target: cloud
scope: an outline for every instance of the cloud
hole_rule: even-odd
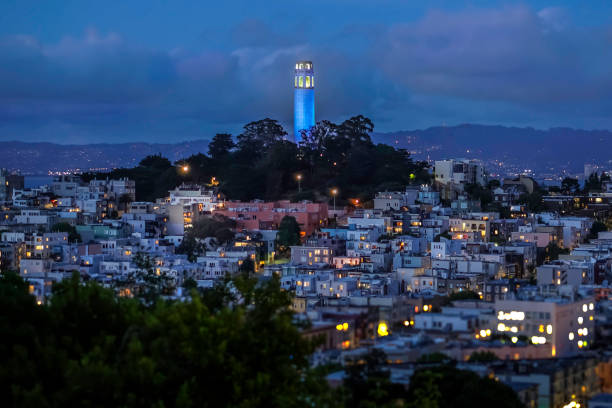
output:
[[[441,11],[432,11],[416,23],[397,24],[390,28],[378,45],[376,55],[382,62],[382,67],[386,74],[400,81],[416,92],[472,99],[520,103],[530,105],[535,103],[546,104],[589,101],[608,97],[612,84],[605,70],[595,71],[590,68],[608,66],[612,60],[612,51],[608,40],[595,30],[584,32],[567,27],[564,12],[560,9],[545,9],[538,12],[526,6],[514,6],[498,9],[479,9],[452,13]]]
[[[295,60],[313,60],[317,79],[316,100],[317,119],[339,120],[360,113],[371,117],[381,131],[437,124],[474,121],[543,126],[612,126],[612,80],[608,68],[612,66],[611,27],[575,27],[564,8],[535,9],[520,5],[483,9],[472,8],[460,11],[431,10],[418,20],[390,24],[353,22],[310,36],[306,25],[288,29],[257,19],[246,19],[193,50],[180,45],[169,51],[140,46],[119,34],[88,29],[80,36],[67,36],[51,44],[28,34],[0,37],[0,140],[15,139],[96,142],[132,139],[167,141],[209,137],[217,131],[239,132],[242,124],[265,117],[280,119],[291,130],[292,117],[292,68]]]
[[[317,106],[326,118],[333,119],[371,110],[387,101],[386,84],[377,71],[371,71],[356,58],[331,47],[317,47],[288,36],[282,41],[274,39],[262,23],[252,21],[238,26],[237,32],[262,31],[262,37],[228,50],[204,49],[200,51],[189,51],[179,48],[166,52],[138,47],[126,41],[116,33],[101,34],[91,28],[81,37],[67,37],[54,44],[44,44],[34,37],[24,36],[6,37],[0,40],[0,117],[4,126],[21,122],[40,123],[41,132],[50,129],[63,129],[58,123],[83,126],[87,137],[107,129],[113,124],[117,125],[117,132],[123,132],[138,123],[149,127],[154,120],[158,124],[153,133],[164,131],[170,126],[159,126],[159,121],[184,121],[201,124],[205,127],[238,131],[243,123],[266,117],[278,118],[290,128],[292,120],[293,65],[296,60],[313,59],[317,71]]]

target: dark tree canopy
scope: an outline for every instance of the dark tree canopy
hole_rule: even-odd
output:
[[[135,299],[117,298],[113,292],[94,283],[82,284],[77,276],[56,285],[50,304],[39,306],[28,292],[27,284],[14,274],[3,274],[0,278],[0,351],[4,357],[0,369],[0,389],[5,406],[61,407],[74,405],[108,407],[303,407],[313,402],[320,406],[329,391],[321,379],[313,378],[308,365],[308,356],[313,350],[312,344],[302,338],[292,319],[289,295],[281,291],[277,278],[259,283],[246,276],[232,283],[234,290],[228,291],[228,281],[213,289],[184,302],[158,302],[148,308]],[[237,302],[238,296],[249,302]]]
[[[68,240],[73,243],[82,242],[82,239],[80,235],[76,230],[76,227],[66,222],[60,222],[55,224],[51,228],[51,232],[64,232],[68,233]]]
[[[439,366],[418,371],[412,376],[406,399],[411,407],[451,407],[464,408],[482,407],[521,408],[523,405],[511,388],[499,382],[487,377],[481,377],[471,371],[460,370],[450,365],[441,365]]]
[[[243,134],[238,135],[238,146],[240,150],[256,154],[260,154],[266,149],[275,143],[283,140],[287,134],[283,127],[275,120],[268,118],[250,123],[244,126]]]
[[[597,239],[598,237],[598,233],[600,232],[604,232],[608,230],[606,224],[600,221],[596,220],[593,224],[589,232],[588,239]]]
[[[299,225],[294,217],[290,216],[284,216],[279,226],[277,236],[277,245],[280,252],[286,253],[291,246],[300,245],[301,241],[300,236],[300,229]]]
[[[277,121],[268,118],[247,124],[241,134],[237,136],[235,145],[230,134],[216,134],[210,143],[208,154],[198,153],[178,161],[173,165],[166,159],[160,156],[148,156],[137,167],[130,169],[118,169],[109,173],[84,176],[89,179],[95,176],[115,178],[128,177],[136,181],[137,201],[151,201],[167,195],[167,192],[183,182],[210,184],[213,176],[218,184],[218,189],[231,199],[247,201],[254,199],[275,200],[284,199],[297,200],[308,199],[323,201],[329,198],[329,188],[337,188],[339,192],[337,199],[338,205],[343,205],[351,199],[359,199],[362,203],[371,200],[376,192],[389,188],[402,189],[409,184],[420,184],[429,182],[428,163],[413,161],[407,151],[383,144],[372,144],[370,134],[375,127],[369,119],[359,115],[346,120],[339,125],[324,120],[302,134],[303,141],[297,145],[286,140],[287,133]],[[301,174],[301,193],[297,190],[296,174]]]
[[[212,140],[209,144],[208,149],[208,154],[211,158],[215,159],[219,159],[228,156],[232,150],[236,146],[232,138],[231,134],[224,133],[220,133],[215,135]]]
[[[211,217],[207,216],[196,220],[191,228],[186,231],[182,242],[176,252],[187,254],[192,261],[198,254],[205,252],[209,248],[205,248],[202,240],[209,238],[213,238],[216,243],[220,245],[228,243],[234,238],[235,234],[233,230],[236,225],[235,221],[221,215],[215,215]]]
[[[565,193],[566,194],[573,194],[577,193],[580,189],[580,185],[577,179],[569,177],[567,177],[562,180],[561,187],[561,191]]]

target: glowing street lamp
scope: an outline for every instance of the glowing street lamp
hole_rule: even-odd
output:
[[[336,197],[338,193],[338,189],[337,188],[333,188],[331,191],[331,195],[333,196],[333,210],[336,211]]]
[[[298,182],[298,192],[302,193],[301,192],[301,185],[302,175],[297,173],[296,178]]]
[[[190,168],[188,164],[184,164],[180,166],[180,169],[183,174],[187,174],[189,172]]]

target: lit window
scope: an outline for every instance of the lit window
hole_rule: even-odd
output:
[[[299,78],[299,86],[301,89],[304,85],[303,81],[304,83],[304,78],[305,77],[301,76]]]
[[[306,76],[305,79],[306,77],[305,81],[305,85],[307,88],[310,87],[310,76]]]
[[[315,88],[314,87],[314,76],[312,76],[311,79],[311,87]]]
[[[297,75],[294,79],[295,81],[295,85],[293,86],[297,87],[298,85],[298,79]]]

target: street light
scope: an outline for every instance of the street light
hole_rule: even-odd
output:
[[[301,193],[301,185],[302,175],[297,173],[296,178],[298,182],[298,192]]]
[[[183,164],[180,169],[181,169],[182,172],[186,174],[187,173],[188,173],[190,169],[188,164]]]
[[[333,188],[331,191],[331,193],[333,197],[333,207],[334,213],[336,210],[336,197],[338,193],[338,189],[337,188]]]

